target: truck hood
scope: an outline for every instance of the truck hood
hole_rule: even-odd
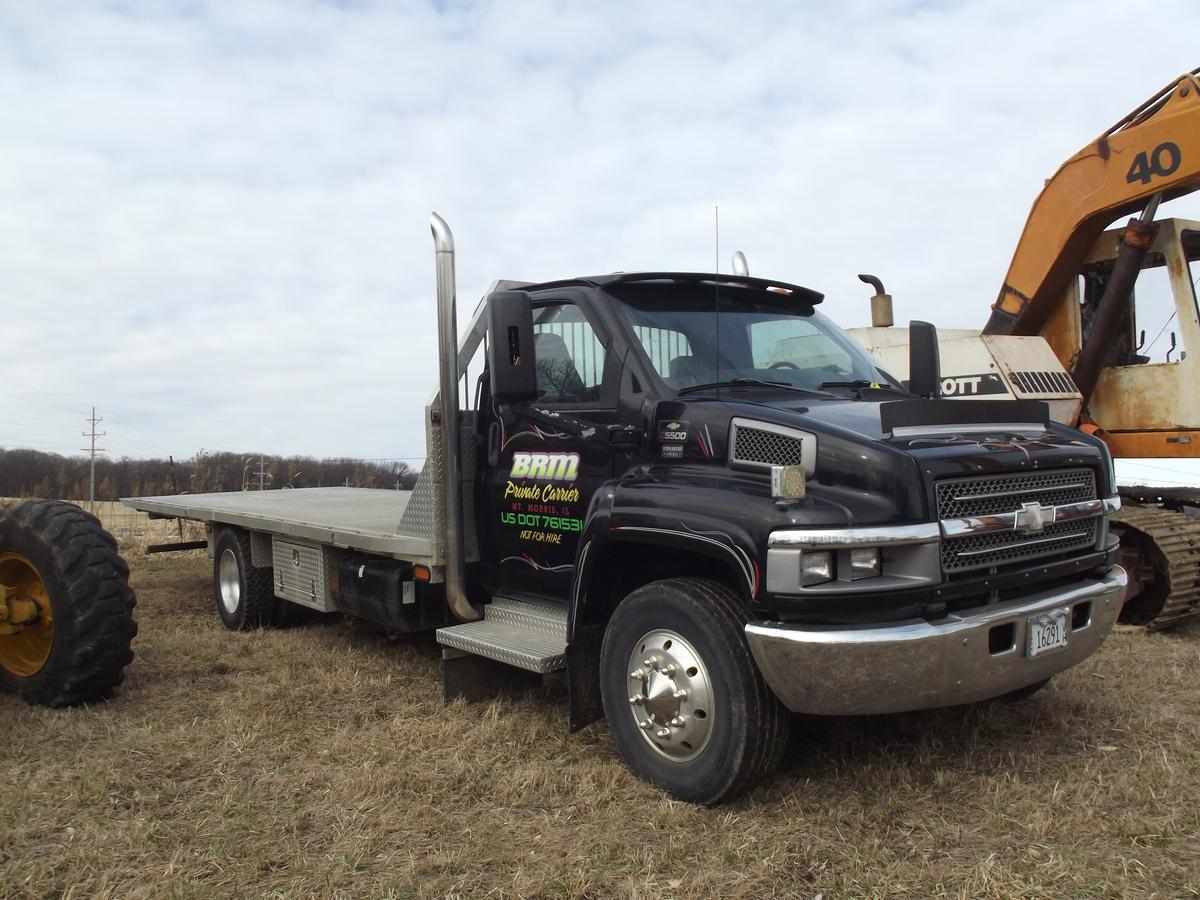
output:
[[[1109,495],[1115,491],[1102,442],[1097,438],[1029,414],[1033,407],[1010,401],[984,407],[981,401],[914,401],[899,393],[866,390],[862,399],[792,394],[770,389],[723,391],[720,398],[690,396],[660,404],[659,413],[689,423],[690,430],[707,427],[712,458],[728,459],[729,424],[734,418],[754,420],[812,433],[817,439],[816,466],[809,479],[813,492],[845,503],[848,495],[865,501],[867,494],[887,499],[893,515],[903,518],[922,514],[917,507],[931,508],[933,482],[942,478],[1084,466],[1095,470],[1098,488]]]
[[[976,401],[943,400],[935,403],[941,414],[936,422],[922,417],[919,409],[897,428],[896,404],[922,406],[904,395],[868,390],[864,399],[815,397],[811,395],[784,395],[772,390],[767,396],[723,397],[718,402],[732,415],[759,419],[781,425],[837,435],[847,439],[879,443],[923,457],[958,455],[965,449],[974,447],[988,454],[1013,452],[1020,458],[1061,449],[1073,452],[1086,447],[1089,456],[1102,444],[1098,439],[1049,420],[1028,415],[1031,405],[1000,401],[989,402],[988,409],[1004,410],[981,424]],[[947,454],[946,448],[960,448]]]

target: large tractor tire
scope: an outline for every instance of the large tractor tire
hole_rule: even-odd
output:
[[[0,689],[16,693],[31,704],[58,707],[105,699],[124,678],[124,669],[133,659],[131,643],[138,630],[133,615],[136,599],[128,583],[129,568],[117,552],[115,539],[103,529],[98,519],[72,504],[51,500],[26,501],[0,514]]]

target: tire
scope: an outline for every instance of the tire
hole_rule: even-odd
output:
[[[26,619],[15,633],[0,634],[0,688],[17,694],[30,704],[60,707],[106,699],[124,677],[124,670],[133,659],[132,642],[138,630],[132,614],[137,600],[128,583],[129,568],[117,551],[116,542],[96,518],[72,504],[53,500],[36,500],[21,503],[0,516],[0,584],[16,589],[11,601],[1,600],[9,631],[16,616]]]
[[[278,612],[278,602],[274,595],[271,568],[254,568],[252,564],[250,536],[240,529],[226,527],[221,530],[214,545],[213,564],[213,590],[215,606],[223,624],[230,630],[239,631],[258,629],[272,625]]]
[[[710,806],[745,794],[776,768],[783,754],[791,718],[771,692],[754,665],[743,631],[748,618],[744,603],[729,589],[715,582],[693,578],[676,578],[653,582],[632,592],[619,604],[605,632],[601,652],[601,691],[606,717],[621,756],[636,775],[660,787],[678,799]],[[682,700],[675,691],[687,691]]]

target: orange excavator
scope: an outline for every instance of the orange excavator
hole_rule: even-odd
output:
[[[1172,219],[1154,221],[1159,203],[1200,189],[1200,68],[1164,88],[1064,163],[1036,200],[983,334],[1041,335],[1071,374],[1084,402],[1078,425],[1103,437],[1115,458],[1200,457],[1200,328],[1193,265],[1200,256],[1200,223]],[[1131,586],[1124,615],[1129,620],[1160,628],[1200,613],[1200,491],[1137,489],[1124,491],[1124,507],[1112,526],[1119,531]],[[1178,358],[1154,363],[1146,352],[1144,323],[1139,322],[1135,289],[1144,270],[1166,269],[1174,308],[1166,324],[1176,321],[1183,348],[1170,336]],[[1117,232],[1103,232],[1116,218],[1140,212]]]
[[[1057,419],[1103,438],[1115,458],[1200,458],[1200,321],[1195,290],[1200,273],[1200,222],[1156,218],[1159,204],[1200,189],[1200,69],[1195,69],[1163,88],[1065,162],[1048,182],[1034,203],[987,324],[981,332],[943,332],[943,393],[969,398],[982,393],[1048,400]],[[1123,510],[1114,518],[1130,583],[1123,615],[1127,620],[1158,630],[1200,613],[1200,490],[1122,488]],[[857,334],[892,371],[906,369],[907,341],[902,329],[890,329],[890,316]],[[1152,361],[1151,351],[1170,327],[1169,346],[1162,361]],[[1133,214],[1126,226],[1105,231],[1119,217]]]

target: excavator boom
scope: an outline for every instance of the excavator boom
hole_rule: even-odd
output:
[[[1065,162],[1048,182],[1035,201],[1015,251],[1002,288],[983,334],[1038,335],[1062,300],[1063,292],[1104,230],[1118,217],[1140,211],[1157,194],[1167,201],[1200,188],[1200,67],[1158,92]]]

